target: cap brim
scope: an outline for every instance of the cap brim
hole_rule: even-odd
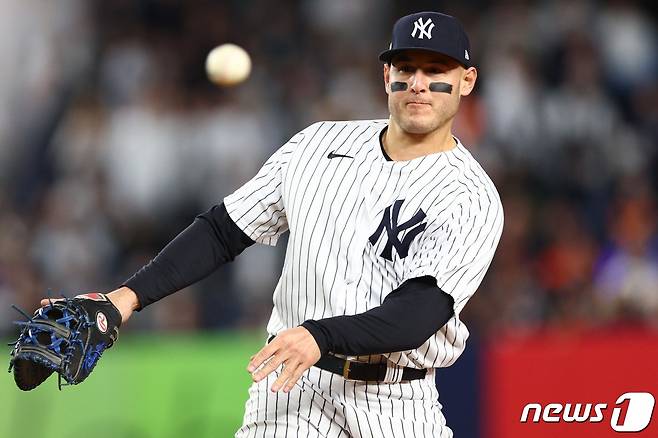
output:
[[[393,58],[398,54],[405,51],[413,50],[417,50],[424,51],[432,53],[437,53],[442,55],[447,56],[462,65],[468,68],[474,64],[466,64],[462,61],[446,53],[440,52],[436,50],[429,49],[426,47],[405,47],[403,48],[391,49],[381,52],[379,56],[379,60],[385,63],[390,63]]]

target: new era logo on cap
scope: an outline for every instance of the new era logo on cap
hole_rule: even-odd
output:
[[[467,36],[460,22],[452,16],[436,12],[420,12],[400,18],[395,24],[393,28],[391,43],[388,49],[380,54],[379,59],[384,62],[390,62],[395,55],[404,50],[424,50],[439,53],[450,57],[467,67],[473,66],[470,54],[470,44]]]

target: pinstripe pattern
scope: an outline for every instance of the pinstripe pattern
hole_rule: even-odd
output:
[[[312,366],[289,393],[274,393],[269,390],[279,371],[272,374],[262,381],[252,384],[246,404],[243,425],[234,436],[241,438],[291,437],[308,438],[378,438],[385,437],[434,438],[449,438],[453,436],[442,413],[434,380],[433,370],[422,380],[393,384],[377,384],[351,381]]]
[[[399,365],[420,368],[446,367],[452,364],[463,352],[469,331],[459,318],[460,311],[475,292],[488,268],[502,232],[503,212],[497,191],[485,172],[461,144],[451,150],[406,161],[387,161],[382,153],[379,138],[387,120],[319,122],[300,132],[273,154],[254,178],[224,200],[230,216],[254,241],[273,246],[281,234],[290,231],[283,271],[274,292],[272,314],[267,328],[270,335],[298,325],[305,320],[360,313],[380,305],[388,294],[408,278],[429,275],[434,276],[439,286],[455,299],[455,316],[440,330],[417,349],[383,355],[388,360]],[[427,387],[400,386],[391,394],[392,386],[371,384],[366,388],[353,388],[355,406],[346,403],[328,411],[337,418],[322,420],[340,425],[352,436],[424,436],[439,436],[441,427],[447,430],[439,407],[433,404],[438,396]],[[399,225],[423,210],[425,229],[412,239],[406,257],[400,257],[395,247],[389,260],[381,256],[390,236],[384,231],[372,245],[369,240],[381,222],[386,208],[403,199],[399,212]],[[295,396],[268,396],[260,400],[260,411],[274,414],[284,399],[286,406],[297,406]],[[246,408],[245,424],[258,422],[252,399],[259,392],[255,389]],[[333,407],[355,383],[349,382],[325,401]],[[296,395],[307,407],[311,401],[303,398],[312,397],[315,403],[321,403],[319,398],[304,393]],[[420,232],[409,227],[396,236],[401,242],[409,232]],[[420,397],[420,403],[401,403],[406,398]],[[348,156],[329,159],[329,152]],[[434,426],[433,435],[423,429],[429,424]],[[386,418],[379,417],[392,410],[397,414]],[[384,360],[379,356],[364,358],[373,361]]]

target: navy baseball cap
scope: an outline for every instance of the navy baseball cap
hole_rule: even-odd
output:
[[[469,40],[462,25],[455,17],[437,12],[420,12],[402,17],[394,24],[390,48],[379,55],[379,59],[388,64],[394,56],[404,50],[419,49],[443,54],[454,59],[466,67],[472,66]]]

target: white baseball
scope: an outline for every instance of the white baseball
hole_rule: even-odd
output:
[[[251,71],[251,60],[249,54],[242,48],[234,44],[227,43],[214,48],[208,55],[206,61],[206,70],[210,80],[219,85],[224,86],[230,86],[238,84],[244,81],[249,75]]]

